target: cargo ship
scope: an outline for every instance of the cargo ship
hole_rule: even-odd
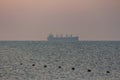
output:
[[[77,36],[71,36],[73,35],[67,36],[69,35],[64,36],[60,35],[59,37],[58,35],[54,36],[53,34],[50,34],[47,39],[48,41],[53,42],[78,42],[79,41],[79,37]]]

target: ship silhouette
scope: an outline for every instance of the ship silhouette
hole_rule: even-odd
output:
[[[59,37],[58,35],[54,36],[53,34],[49,34],[48,38],[47,39],[48,41],[53,42],[75,42],[79,41],[79,37],[77,36],[68,35],[64,36],[60,35]]]

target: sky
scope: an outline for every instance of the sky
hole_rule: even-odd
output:
[[[57,35],[55,34],[59,35],[63,34],[64,35],[68,34],[69,35],[73,34],[73,36],[79,36],[80,40],[120,40],[120,0],[0,0],[0,40],[46,40],[48,35],[51,33]]]

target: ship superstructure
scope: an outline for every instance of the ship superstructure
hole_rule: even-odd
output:
[[[69,35],[63,36],[62,35],[58,36],[59,35],[54,36],[53,34],[50,34],[47,39],[49,40],[47,41],[54,42],[75,42],[79,41],[79,37],[78,36],[74,36],[70,35],[69,37]]]

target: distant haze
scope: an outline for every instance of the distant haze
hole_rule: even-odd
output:
[[[81,40],[120,40],[120,0],[0,0],[0,40],[46,40],[49,33],[58,34],[58,35],[63,34],[72,34],[80,37]]]

